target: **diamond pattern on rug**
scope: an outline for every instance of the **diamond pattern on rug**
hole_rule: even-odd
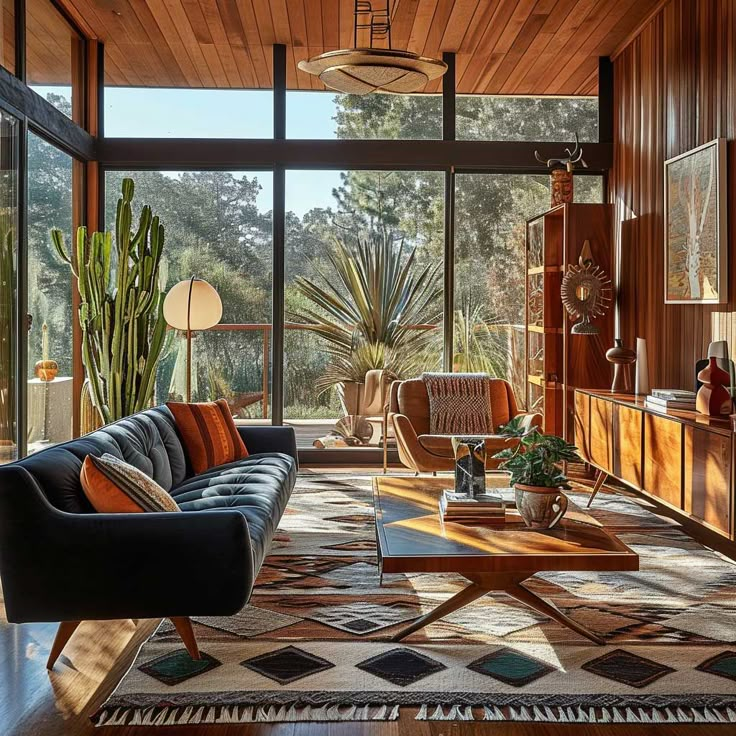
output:
[[[445,665],[435,660],[406,648],[397,648],[373,657],[356,665],[360,669],[401,687],[413,684],[431,675],[446,669]]]
[[[651,660],[644,658],[621,649],[617,649],[609,652],[600,657],[583,664],[582,669],[605,678],[636,688],[644,688],[665,675],[674,672],[674,669]]]
[[[725,651],[705,661],[696,667],[696,669],[705,672],[732,680],[736,682],[736,652],[732,651]]]
[[[491,677],[504,683],[517,687],[522,687],[556,670],[546,663],[507,647],[503,647],[467,665],[468,669]]]
[[[696,634],[703,637],[728,642],[736,642],[736,611],[716,606],[703,605],[697,606],[664,620],[662,623],[669,627]]]
[[[288,646],[279,650],[271,652],[243,661],[241,665],[283,685],[291,683],[317,673],[333,668],[334,664],[322,658],[292,646]]]
[[[361,601],[319,609],[307,617],[311,619],[335,628],[356,634],[367,634],[420,616],[421,612],[418,608],[392,605],[383,605]]]
[[[161,656],[138,667],[139,670],[166,685],[172,686],[201,675],[220,666],[221,662],[208,654],[200,652],[201,659],[197,660],[192,659],[186,649],[180,649]]]

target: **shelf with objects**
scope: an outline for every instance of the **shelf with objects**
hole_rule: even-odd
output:
[[[567,203],[556,206],[526,222],[526,365],[528,410],[543,414],[543,430],[572,440],[574,420],[574,388],[605,388],[610,385],[610,367],[605,357],[606,350],[613,344],[614,330],[613,309],[595,318],[592,324],[586,324],[585,334],[575,334],[576,318],[567,312],[562,302],[562,289],[566,274],[598,268],[599,272],[610,273],[612,264],[612,205]],[[578,297],[585,297],[585,287],[580,285]]]

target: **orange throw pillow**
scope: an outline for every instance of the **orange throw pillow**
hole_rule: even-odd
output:
[[[238,460],[248,456],[247,450],[238,432],[227,403],[223,398],[213,402],[195,403],[168,402],[167,407],[171,410],[180,433],[194,473],[199,474],[210,468]]]
[[[84,460],[80,475],[80,479],[84,493],[96,511],[102,513],[180,512],[178,506],[171,496],[157,483],[140,470],[109,454],[98,457],[88,455]]]

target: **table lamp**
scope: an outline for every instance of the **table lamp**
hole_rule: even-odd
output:
[[[221,319],[223,310],[220,296],[212,285],[205,281],[193,276],[189,279],[179,282],[170,289],[166,295],[163,306],[163,312],[165,320],[170,327],[186,332],[187,346],[186,379],[186,401],[191,403],[191,340],[192,332],[209,329],[218,323]]]

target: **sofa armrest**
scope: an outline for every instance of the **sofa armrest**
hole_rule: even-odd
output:
[[[68,514],[52,507],[25,468],[15,467],[18,483],[8,483],[7,471],[0,492],[0,567],[8,619],[13,622],[130,618],[150,618],[199,615],[230,615],[246,604],[254,582],[254,566],[247,522],[243,514],[233,510],[171,513],[114,514]]]
[[[237,429],[248,450],[249,454],[254,454],[278,452],[290,455],[298,465],[298,457],[295,434],[293,427],[283,426],[237,425]]]

